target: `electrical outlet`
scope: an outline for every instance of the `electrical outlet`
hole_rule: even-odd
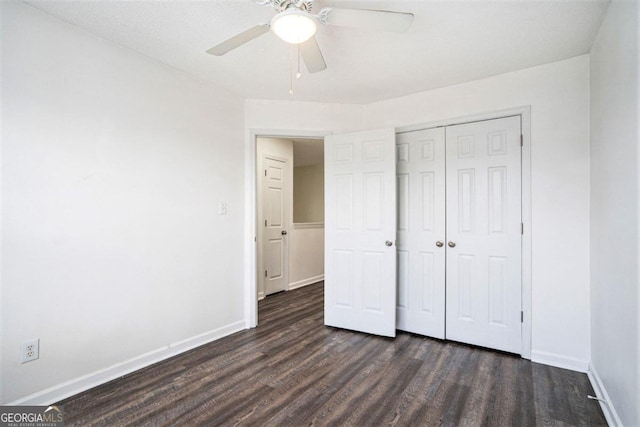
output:
[[[29,341],[22,343],[22,353],[21,362],[24,363],[35,360],[39,358],[39,339]]]

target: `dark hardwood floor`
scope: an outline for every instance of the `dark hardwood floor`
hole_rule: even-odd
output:
[[[302,426],[306,425],[405,426],[457,426],[606,425],[598,402],[586,399],[593,391],[585,374],[541,365],[510,355],[403,333],[392,339],[325,327],[323,323],[323,284],[318,284],[268,297],[259,304],[260,327],[238,333],[159,363],[62,401],[66,425],[243,425]]]

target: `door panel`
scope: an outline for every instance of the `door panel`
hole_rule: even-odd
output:
[[[445,132],[443,127],[399,134],[397,138],[396,149],[397,157],[398,233],[398,249],[397,253],[398,273],[398,294],[397,315],[398,329],[442,339],[445,337],[445,248],[436,246],[436,241],[445,241]]]
[[[521,177],[520,116],[446,127],[446,159],[447,255],[446,338],[514,353],[521,353]]]
[[[288,220],[285,193],[286,189],[285,182],[287,162],[285,160],[264,156],[263,163],[265,171],[263,178],[263,213],[265,221],[263,225],[265,229],[263,250],[264,254],[264,266],[266,273],[264,277],[264,283],[265,295],[267,295],[287,289],[288,282],[287,271],[288,256],[287,252],[286,235],[282,235]]]
[[[395,133],[392,128],[330,136],[325,138],[325,240],[325,325],[338,327],[387,336],[395,336],[396,272],[395,236],[396,232],[395,165]],[[391,246],[386,246],[385,241],[391,242]]]

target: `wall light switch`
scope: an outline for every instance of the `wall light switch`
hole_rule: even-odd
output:
[[[227,215],[227,203],[225,202],[220,202],[219,205],[219,215]]]

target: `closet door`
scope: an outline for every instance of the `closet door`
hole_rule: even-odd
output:
[[[447,253],[446,338],[490,348],[521,354],[521,137],[520,116],[446,127],[446,161]]]
[[[325,138],[325,325],[392,337],[396,334],[396,249],[394,243],[396,239],[395,132],[393,128],[329,136]]]
[[[396,163],[398,208],[397,215],[397,266],[398,272],[397,329],[441,339],[445,339],[445,132],[443,127],[398,134],[396,144]]]

